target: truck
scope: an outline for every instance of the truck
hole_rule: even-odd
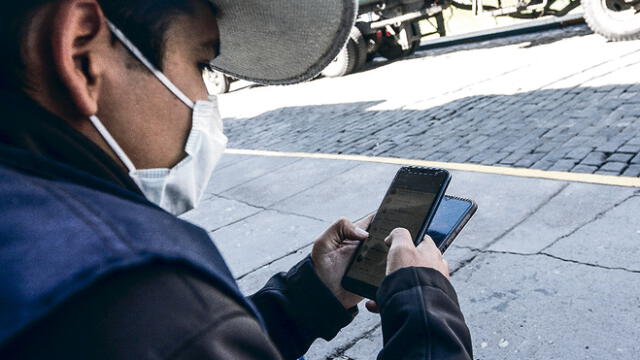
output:
[[[342,51],[324,71],[323,75],[329,77],[339,77],[357,71],[368,61],[378,55],[390,60],[413,54],[419,48],[422,37],[434,34],[446,37],[446,31],[443,11],[450,6],[472,12],[474,16],[507,16],[523,19],[533,19],[548,15],[562,17],[582,4],[585,21],[593,31],[612,41],[640,39],[640,0],[466,0],[359,0],[359,11],[355,26],[352,30],[350,38]],[[424,32],[420,24],[423,19],[432,25],[433,31]],[[559,3],[562,7],[557,9]]]
[[[640,0],[359,0],[359,8],[355,26],[351,29],[350,37],[340,53],[324,70],[321,75],[328,77],[341,77],[362,69],[366,63],[379,56],[389,60],[393,60],[412,55],[419,48],[422,38],[433,34],[443,37],[447,34],[443,11],[452,6],[456,8],[472,12],[474,16],[507,16],[523,19],[533,19],[548,15],[562,17],[582,4],[585,21],[593,31],[612,41],[640,39]],[[214,72],[208,74],[211,91],[215,93],[225,93],[234,79],[220,73]],[[426,27],[420,26],[423,20],[432,25]]]

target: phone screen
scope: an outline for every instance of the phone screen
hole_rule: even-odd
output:
[[[460,231],[474,214],[477,208],[476,204],[470,200],[447,196],[445,196],[441,202],[428,229],[427,233],[432,239],[439,249],[444,252]]]
[[[378,287],[385,277],[388,248],[384,241],[392,230],[399,227],[407,229],[415,241],[433,216],[436,199],[443,191],[442,187],[448,179],[448,172],[429,169],[432,173],[426,173],[420,169],[403,168],[397,174],[368,230],[370,235],[359,248],[351,265],[346,275],[347,277]]]

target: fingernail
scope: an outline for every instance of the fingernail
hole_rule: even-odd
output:
[[[356,227],[355,230],[355,232],[359,235],[363,237],[368,237],[369,235],[370,234],[366,231],[358,227]]]

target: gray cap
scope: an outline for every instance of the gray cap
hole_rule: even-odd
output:
[[[338,54],[348,39],[357,11],[356,0],[211,0],[220,11],[217,21],[220,33],[220,55],[210,63],[213,68],[237,78],[265,84],[291,84],[311,79],[322,71]]]

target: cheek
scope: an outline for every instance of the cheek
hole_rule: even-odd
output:
[[[126,77],[121,78],[118,84],[112,84],[108,101],[110,111],[106,114],[111,125],[109,129],[131,159],[137,168],[170,168],[185,157],[184,148],[191,125],[191,110],[154,77],[139,70],[135,70]]]

